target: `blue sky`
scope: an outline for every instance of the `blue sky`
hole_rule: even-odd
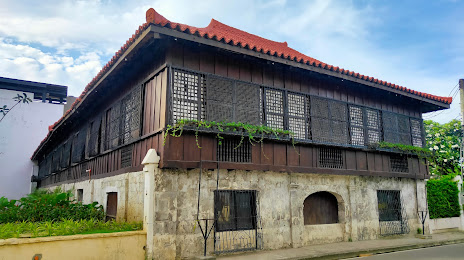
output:
[[[36,1],[10,1],[0,0],[0,76],[67,85],[71,95],[78,95],[101,68],[145,20],[145,12],[150,6],[170,20],[200,27],[207,26],[211,18],[257,35],[277,41],[287,41],[290,47],[324,62],[420,91],[443,96],[453,94],[459,78],[464,78],[464,3],[458,0],[408,1],[361,0],[357,1],[327,0],[288,1],[284,0],[238,0],[232,1],[206,0],[193,2],[189,0],[172,1],[41,1],[38,7]],[[423,116],[443,123],[455,118],[460,119],[458,95],[450,110]]]

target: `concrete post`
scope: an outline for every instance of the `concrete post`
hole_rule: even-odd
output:
[[[154,203],[155,205],[154,196],[154,180],[155,174],[159,174],[159,164],[160,158],[157,154],[156,149],[149,149],[145,157],[142,162],[144,166],[145,185],[144,192],[144,210],[143,227],[147,234],[146,244],[146,259],[153,259],[154,251]]]

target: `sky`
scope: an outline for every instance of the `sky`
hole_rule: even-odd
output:
[[[424,119],[431,119],[442,123],[461,118],[457,81],[464,76],[464,2],[459,0],[404,1],[394,0],[235,0],[224,1],[220,0],[106,1],[54,1],[44,0],[38,1],[0,0],[0,77],[16,78],[68,86],[68,94],[78,96],[84,88],[145,20],[145,11],[151,7],[169,20],[199,27],[206,27],[212,18],[231,26],[276,41],[286,41],[290,47],[323,62],[419,91],[441,96],[455,96],[451,109],[424,114]]]

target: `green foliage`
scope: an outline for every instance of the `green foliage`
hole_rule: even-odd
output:
[[[7,107],[7,105],[2,105],[4,106],[0,107],[0,112],[3,116],[0,120],[0,123],[6,115],[17,105],[21,103],[23,103],[27,104],[33,101],[28,97],[26,93],[21,94],[23,95],[18,94],[13,99],[16,103],[10,108]]]
[[[458,187],[457,182],[453,181],[452,176],[448,175],[435,179],[430,179],[427,183],[427,198],[429,209],[430,219],[440,218],[457,217],[461,215],[460,214],[461,207],[459,203],[459,191]]]
[[[81,234],[104,233],[127,231],[141,230],[143,227],[142,223],[138,222],[130,222],[132,223],[110,221],[106,222],[102,220],[92,219],[73,220],[69,219],[62,219],[61,221],[29,222],[21,222],[0,224],[0,239],[27,237],[61,236],[68,235]]]
[[[62,219],[80,220],[85,219],[94,219],[103,220],[105,216],[103,207],[96,202],[85,205],[80,202],[75,201],[71,199],[72,195],[71,191],[63,192],[59,188],[52,191],[42,190],[40,189],[19,200],[9,200],[4,197],[0,197],[0,223],[21,222],[25,221],[29,222],[48,221],[58,221]]]
[[[181,119],[174,125],[167,125],[166,132],[164,138],[164,143],[168,135],[175,137],[180,137],[186,127],[188,128],[195,129],[196,142],[198,147],[201,148],[198,141],[198,134],[199,130],[210,130],[219,131],[216,136],[219,145],[221,145],[224,138],[221,133],[227,132],[242,136],[241,137],[241,141],[235,149],[240,146],[246,137],[248,137],[250,143],[254,145],[254,143],[262,143],[265,138],[273,137],[279,139],[290,139],[293,145],[295,144],[294,133],[287,130],[276,129],[266,126],[253,125],[239,122],[225,122],[203,121],[185,119]]]
[[[444,124],[440,124],[430,120],[424,121],[426,137],[426,148],[433,152],[434,156],[430,158],[429,157],[430,167],[429,167],[431,174],[438,175],[450,175],[455,176],[460,173],[459,155],[460,149],[461,126],[459,120],[453,120]]]
[[[421,228],[417,228],[417,234],[422,234],[422,229]]]
[[[374,146],[376,147],[374,148],[380,148],[398,151],[399,152],[407,154],[414,154],[422,158],[429,158],[433,156],[432,152],[426,148],[416,147],[417,146],[408,145],[393,143],[384,142],[380,142]]]

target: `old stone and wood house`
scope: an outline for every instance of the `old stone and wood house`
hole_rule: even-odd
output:
[[[425,160],[414,155],[374,147],[381,141],[422,147],[424,143],[422,113],[449,108],[452,99],[423,93],[326,64],[291,49],[286,42],[274,42],[223,24],[213,19],[207,27],[199,28],[171,22],[150,8],[147,12],[147,21],[92,81],[65,116],[55,124],[32,156],[39,166],[38,186],[73,188],[84,202],[97,201],[106,206],[108,216],[128,220],[142,220],[144,213],[144,181],[142,161],[149,149],[155,149],[160,157],[159,170],[154,178],[154,228],[153,243],[156,259],[184,258],[202,254],[204,221],[197,223],[196,219],[210,219],[215,225],[207,245],[207,253],[222,253],[241,250],[298,247],[311,244],[374,239],[387,234],[407,234],[419,227],[417,212],[426,208],[424,180],[429,177]],[[240,139],[235,133],[221,132],[224,138],[219,146],[216,128],[200,129],[197,138],[194,131],[185,130],[180,137],[165,136],[167,126],[183,120],[240,122],[293,131],[298,142],[293,146],[289,139],[267,136],[261,145],[244,140],[239,147]]]

